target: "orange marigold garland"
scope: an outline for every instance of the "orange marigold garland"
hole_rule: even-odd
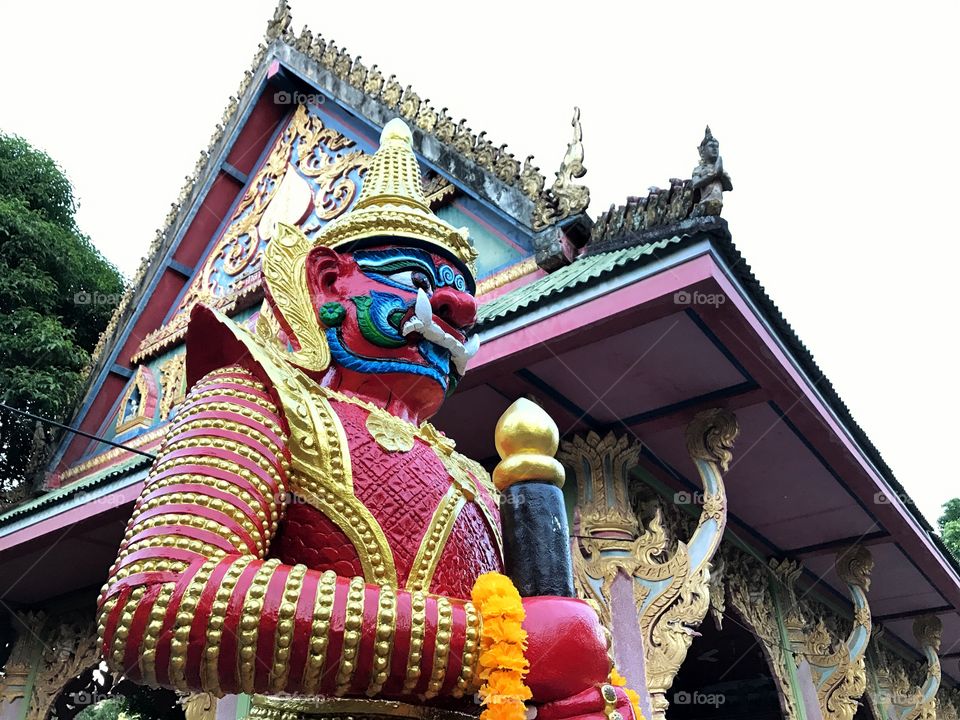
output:
[[[611,671],[610,678],[610,684],[618,687],[622,687],[629,699],[634,712],[636,720],[642,720],[643,716],[641,712],[639,694],[634,690],[626,686],[627,681],[614,667]]]
[[[483,683],[478,693],[484,708],[480,720],[525,720],[526,712],[524,701],[531,699],[532,694],[524,679],[529,670],[529,663],[525,656],[527,633],[522,627],[525,613],[519,593],[509,578],[493,571],[479,576],[472,590],[472,600],[482,620],[478,677]]]

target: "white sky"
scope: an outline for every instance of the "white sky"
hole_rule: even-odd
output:
[[[569,139],[571,108],[581,106],[592,214],[673,177],[690,177],[705,122],[713,128],[736,190],[726,196],[724,212],[740,250],[926,516],[935,523],[940,504],[960,491],[946,452],[957,442],[953,414],[960,405],[954,341],[958,247],[956,142],[959,3],[801,2],[788,9],[782,3],[602,2],[575,4],[487,0],[481,4],[293,1],[294,28],[306,24],[434,101],[522,158],[532,153],[551,179]],[[33,1],[4,4],[0,12],[0,129],[22,135],[57,158],[77,187],[81,228],[127,275],[131,276],[247,68],[273,9],[272,1],[59,2]]]

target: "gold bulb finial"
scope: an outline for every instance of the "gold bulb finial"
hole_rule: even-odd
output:
[[[524,398],[519,398],[507,409],[498,421],[495,431],[495,446],[502,460],[494,470],[493,481],[501,492],[514,483],[527,480],[549,482],[562,488],[565,475],[562,465],[553,457],[557,451],[559,442],[559,431],[555,422],[539,405]]]

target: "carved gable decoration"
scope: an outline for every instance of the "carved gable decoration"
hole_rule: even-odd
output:
[[[316,107],[300,105],[249,184],[234,212],[168,323],[145,337],[133,359],[137,362],[155,355],[183,337],[192,307],[201,302],[227,312],[260,287],[260,257],[278,221],[296,225],[311,239],[321,227],[350,208],[357,197],[370,156],[357,148],[355,141],[328,126]]]
[[[157,404],[158,389],[156,377],[151,369],[146,366],[141,366],[121,399],[116,422],[116,435],[121,435],[135,429],[148,427],[152,425]]]

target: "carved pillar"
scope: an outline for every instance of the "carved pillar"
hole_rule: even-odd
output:
[[[798,705],[798,693],[795,680],[795,670],[792,666],[793,658],[785,647],[784,639],[778,619],[779,611],[774,594],[771,589],[771,573],[769,568],[755,558],[727,545],[726,551],[721,553],[724,566],[724,582],[729,600],[729,606],[756,637],[766,657],[779,692],[782,710],[787,720],[803,720],[803,714]]]
[[[11,652],[3,668],[3,676],[0,680],[0,719],[19,715],[12,709],[19,708],[31,691],[32,674],[43,648],[42,641],[39,634],[48,618],[41,612],[14,613],[12,623],[16,636]]]
[[[640,690],[644,714],[654,720],[662,720],[668,705],[666,695],[694,637],[694,628],[702,622],[710,603],[710,563],[725,528],[726,504],[721,473],[733,458],[730,451],[738,430],[734,415],[724,410],[700,412],[687,429],[687,448],[703,482],[703,503],[699,522],[688,542],[672,545],[663,529],[659,509],[644,529],[630,504],[627,473],[637,462],[641,446],[630,439],[610,433],[603,439],[594,432],[563,442],[558,457],[577,480],[578,504],[574,522],[573,556],[575,582],[579,595],[596,603],[613,638],[613,653],[618,666],[631,685]]]
[[[938,654],[942,635],[942,622],[935,616],[924,616],[914,620],[913,631],[927,660],[923,683],[919,686],[909,681],[902,663],[894,663],[886,653],[878,650],[878,657],[882,662],[876,673],[877,684],[876,703],[882,717],[878,720],[933,720],[937,717],[936,698],[940,686],[941,672]]]
[[[953,688],[941,687],[935,699],[936,711],[936,716],[938,720],[960,720],[960,692]]]
[[[855,546],[840,553],[836,565],[837,573],[847,585],[854,608],[852,629],[845,641],[837,639],[830,631],[821,615],[814,623],[807,620],[812,614],[801,598],[797,599],[793,583],[799,573],[799,566],[788,562],[774,563],[774,569],[784,584],[787,602],[786,621],[789,638],[797,664],[808,666],[822,717],[826,720],[851,720],[858,707],[858,703],[866,688],[866,671],[864,659],[871,632],[871,616],[866,596],[869,586],[869,574],[873,566],[873,561],[868,550],[861,546]]]
[[[92,609],[50,619],[38,634],[43,643],[43,652],[39,659],[28,711],[25,720],[44,720],[47,716],[51,706],[66,683],[97,663],[99,656],[96,629]]]

